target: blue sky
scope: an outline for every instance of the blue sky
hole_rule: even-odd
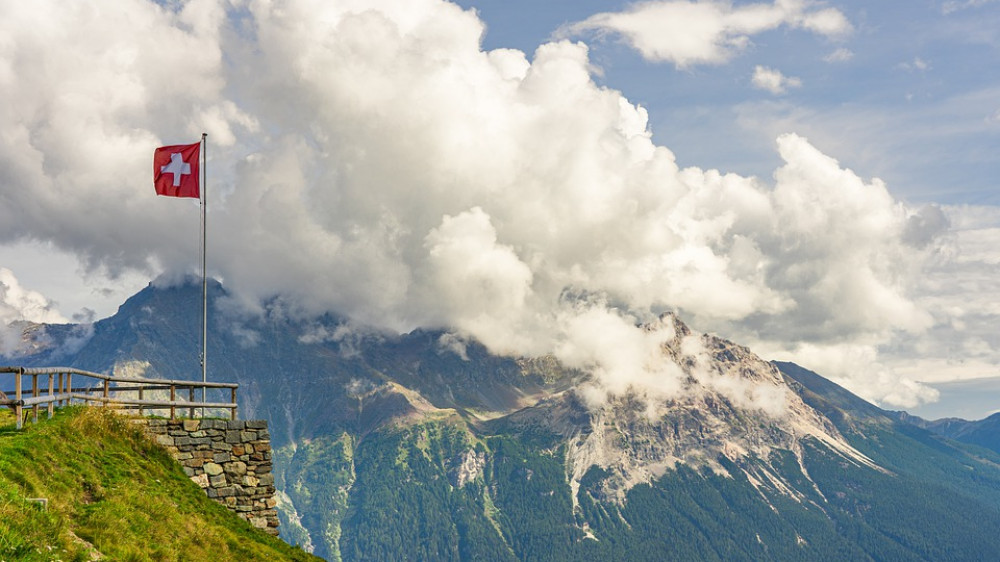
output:
[[[501,354],[555,356],[569,365],[590,369],[608,393],[633,385],[666,395],[676,391],[672,370],[657,358],[657,344],[637,324],[655,325],[658,314],[673,310],[694,327],[748,345],[766,358],[794,360],[887,407],[959,411],[963,384],[939,393],[933,385],[1000,378],[1000,248],[1000,165],[1000,0],[893,2],[564,2],[405,0],[274,0],[270,2],[112,0],[74,3],[42,0],[0,5],[0,182],[0,321],[90,321],[111,315],[123,300],[151,281],[167,285],[199,272],[197,204],[153,196],[148,167],[156,146],[194,142],[206,131],[210,142],[209,269],[234,295],[216,328],[241,330],[240,315],[262,313],[262,303],[279,296],[287,313],[305,321],[331,311],[348,316],[357,328],[402,331],[425,325],[453,330],[456,340],[475,338]],[[0,348],[17,348],[17,338],[0,329]]]
[[[988,1],[826,2],[819,4],[841,11],[854,28],[842,36],[828,39],[801,29],[778,28],[750,36],[750,43],[725,62],[680,68],[668,61],[648,61],[616,34],[597,39],[593,34],[570,36],[589,45],[593,62],[603,71],[596,81],[621,92],[650,111],[650,127],[657,142],[670,147],[685,164],[767,178],[779,162],[773,147],[774,136],[791,128],[863,176],[885,179],[895,195],[911,203],[1000,204],[1000,113],[1000,2]],[[547,2],[462,0],[459,4],[476,9],[487,25],[484,48],[512,47],[530,53],[541,43],[552,38],[560,28],[598,13],[627,10],[634,2]],[[799,79],[802,84],[778,95],[753,87],[752,76],[758,64]],[[762,3],[733,1],[733,7]]]

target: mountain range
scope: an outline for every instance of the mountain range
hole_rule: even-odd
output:
[[[208,379],[239,383],[241,418],[268,420],[272,439],[282,538],[329,560],[762,560],[985,560],[1000,554],[1000,462],[997,420],[931,422],[876,407],[817,374],[793,364],[764,361],[747,348],[715,336],[694,332],[672,313],[657,319],[666,336],[659,348],[678,369],[681,388],[665,396],[632,389],[596,401],[593,375],[562,366],[553,357],[504,357],[444,329],[420,329],[400,336],[358,327],[341,317],[299,318],[276,297],[254,314],[243,313],[221,285],[211,284]],[[200,286],[148,287],[125,302],[114,316],[89,325],[24,325],[21,351],[1,361],[24,366],[66,365],[88,370],[178,379],[199,379]]]

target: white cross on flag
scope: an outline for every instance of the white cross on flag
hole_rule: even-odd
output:
[[[200,198],[199,168],[200,152],[200,142],[188,145],[174,145],[157,148],[154,153],[153,166],[153,177],[156,194],[166,196]]]

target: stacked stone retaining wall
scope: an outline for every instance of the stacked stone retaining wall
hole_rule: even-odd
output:
[[[266,420],[174,420],[142,418],[141,422],[156,441],[165,447],[182,466],[185,473],[204,490],[209,497],[222,504],[248,521],[255,527],[274,535],[278,535],[278,523],[270,441]]]

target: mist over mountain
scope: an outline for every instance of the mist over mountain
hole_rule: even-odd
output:
[[[224,287],[212,283],[208,379],[240,382],[241,417],[268,419],[272,436],[283,538],[330,560],[383,559],[591,560],[924,559],[977,560],[1000,550],[1000,455],[939,437],[871,404],[818,375],[793,364],[766,362],[736,343],[691,331],[678,317],[668,314],[643,327],[673,370],[663,373],[659,392],[651,380],[610,393],[587,369],[568,368],[553,357],[521,358],[492,355],[484,345],[443,330],[416,330],[400,335],[355,326],[342,317],[296,318],[276,298],[257,316],[234,313]],[[116,315],[91,325],[33,324],[23,329],[26,346],[4,362],[27,365],[67,364],[90,370],[199,380],[200,286],[148,287],[123,304]]]

